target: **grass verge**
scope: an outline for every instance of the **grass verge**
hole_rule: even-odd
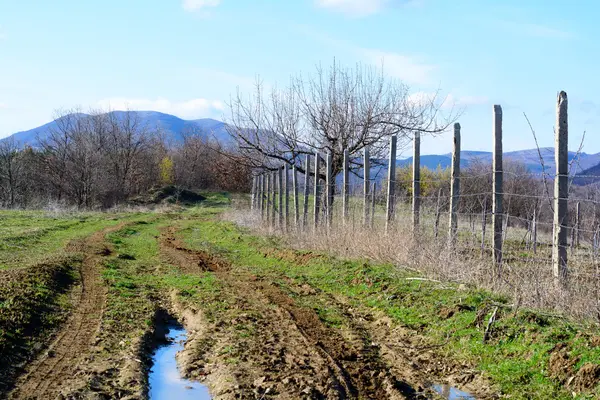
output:
[[[25,266],[41,262],[49,254],[57,256],[61,254],[65,246],[69,241],[82,238],[90,235],[94,232],[110,226],[118,224],[121,220],[134,218],[140,215],[134,213],[128,214],[86,213],[56,217],[37,211],[2,211],[0,215],[2,219],[2,226],[0,230],[0,270]]]
[[[0,271],[0,366],[0,394],[8,389],[15,373],[19,371],[33,354],[42,349],[44,343],[66,317],[70,308],[70,302],[68,296],[68,290],[77,279],[76,269],[81,261],[81,257],[73,256],[54,260],[13,271]]]
[[[503,297],[469,287],[422,280],[391,265],[370,263],[364,260],[342,260],[323,254],[285,250],[282,242],[272,237],[257,237],[231,223],[207,220],[188,220],[180,222],[182,238],[193,248],[207,250],[219,254],[256,275],[278,283],[284,289],[290,281],[297,285],[307,284],[332,297],[342,299],[353,307],[364,308],[391,318],[395,323],[431,340],[430,345],[438,348],[441,355],[473,366],[490,379],[502,395],[517,399],[574,398],[597,398],[600,394],[598,379],[600,375],[600,339],[594,335],[594,327],[576,323],[562,318],[529,310],[514,310]],[[322,319],[333,326],[340,323],[334,306],[312,305]],[[488,339],[484,342],[483,338],[490,316],[496,310],[496,319]]]

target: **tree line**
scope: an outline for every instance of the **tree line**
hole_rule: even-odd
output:
[[[506,227],[516,227],[530,229],[534,218],[538,224],[537,230],[551,234],[553,221],[553,189],[554,181],[552,176],[544,176],[531,172],[523,162],[506,158],[503,163],[504,181],[504,210]],[[463,220],[468,220],[472,226],[480,224],[484,215],[490,220],[492,213],[492,166],[490,162],[473,158],[465,167],[461,168],[460,197],[457,210]],[[575,226],[577,222],[577,203],[580,203],[580,214],[579,227],[582,231],[581,237],[592,242],[595,231],[600,234],[600,183],[577,185],[574,178],[569,184],[568,226]],[[450,187],[450,169],[421,167],[420,192],[423,207],[435,213],[439,219],[441,214],[449,211]],[[409,204],[412,197],[412,166],[404,166],[397,169],[396,182],[398,201]]]
[[[304,173],[303,158],[316,151],[332,153],[333,174],[340,173],[344,149],[356,155],[368,147],[374,160],[384,159],[389,135],[397,135],[402,143],[409,143],[415,132],[434,135],[445,131],[459,114],[437,92],[430,96],[415,96],[403,82],[389,78],[379,69],[357,65],[353,68],[345,68],[334,61],[330,68],[318,67],[313,75],[291,77],[289,86],[282,89],[274,88],[270,92],[258,81],[255,92],[248,96],[237,93],[231,100],[227,128],[232,138],[233,148],[223,149],[216,143],[211,143],[202,132],[184,132],[182,143],[171,143],[159,128],[145,125],[136,113],[109,113],[98,111],[83,115],[75,110],[57,113],[55,127],[33,148],[20,149],[19,144],[10,139],[0,142],[0,207],[31,207],[53,202],[85,208],[109,208],[160,184],[173,183],[189,188],[214,188],[233,191],[249,190],[250,171],[273,170],[283,162],[297,167],[300,173]],[[354,161],[350,167],[356,174],[363,165]]]
[[[55,119],[56,123],[45,136],[39,138],[35,147],[22,148],[20,143],[10,138],[0,141],[0,206],[6,208],[40,207],[51,203],[88,209],[104,209],[123,203],[133,196],[144,193],[156,186],[173,184],[190,189],[217,189],[229,191],[248,191],[250,182],[250,169],[239,162],[239,156],[234,149],[225,149],[210,139],[210,134],[193,128],[182,132],[182,141],[174,142],[160,127],[147,125],[135,112],[106,112],[99,110],[86,114],[70,110],[58,112]]]

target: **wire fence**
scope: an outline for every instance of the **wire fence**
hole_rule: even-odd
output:
[[[304,162],[303,168],[308,174],[298,175],[295,164],[257,175],[253,181],[252,208],[270,231],[294,232],[310,239],[333,246],[369,250],[363,242],[379,242],[378,253],[404,251],[403,262],[429,269],[431,275],[471,282],[485,286],[491,279],[494,287],[509,292],[528,305],[547,306],[577,314],[600,317],[600,185],[580,185],[600,181],[597,175],[571,175],[569,169],[576,161],[567,158],[566,93],[560,92],[557,107],[559,127],[556,131],[556,167],[554,172],[531,173],[525,168],[502,161],[502,131],[501,108],[494,105],[494,156],[491,165],[476,163],[460,171],[460,125],[455,125],[452,169],[432,171],[420,168],[420,140],[415,133],[412,171],[409,167],[397,168],[395,158],[396,137],[391,137],[387,179],[371,179],[368,149],[363,156],[362,182],[350,179],[348,167],[351,156],[344,150],[340,181],[332,172],[333,154],[317,154]],[[335,243],[333,237],[342,239],[342,243]],[[438,269],[432,271],[428,263]]]
[[[328,185],[320,178],[315,188],[315,177],[298,176],[294,187],[291,170],[287,180],[284,173],[279,187],[279,172],[273,173],[269,192],[259,190],[257,181],[252,203],[255,214],[262,215],[261,222],[269,231],[312,237],[334,247],[333,237],[342,235],[348,246],[357,246],[352,236],[364,241],[368,235],[380,243],[381,251],[392,251],[390,241],[406,241],[400,246],[415,246],[428,263],[440,267],[440,257],[445,253],[452,255],[458,264],[455,271],[434,271],[434,277],[481,284],[485,276],[494,275],[494,236],[492,204],[493,190],[477,190],[471,186],[470,192],[457,195],[456,228],[454,232],[450,229],[452,212],[451,207],[450,181],[436,178],[419,180],[422,190],[419,209],[413,209],[412,180],[395,179],[396,191],[389,201],[387,180],[353,183],[347,185],[347,196],[342,183],[332,184],[331,199],[327,199]],[[505,205],[501,224],[503,287],[513,295],[518,290],[524,304],[564,311],[565,303],[572,307],[568,312],[588,317],[597,315],[600,283],[600,199],[583,197],[579,194],[568,198],[570,216],[564,227],[568,230],[569,282],[579,295],[549,292],[547,288],[555,281],[552,273],[554,238],[553,206],[555,199],[547,195],[535,174],[510,174],[515,182],[538,182],[536,187],[525,185],[526,190],[539,193],[521,193],[523,185],[501,192]],[[483,184],[491,181],[492,172],[460,175],[460,182],[464,188],[469,180]],[[418,224],[414,225],[415,212],[419,214]],[[390,221],[388,215],[388,207],[392,209]],[[577,194],[573,186],[570,194]]]
[[[365,227],[374,229],[386,224],[388,203],[387,181],[369,181],[367,193],[363,183],[349,184],[346,204],[342,194],[343,186],[337,183],[334,187],[330,210],[326,195],[328,185],[320,181],[316,189],[320,196],[315,203],[315,192],[314,177],[309,177],[308,192],[303,178],[297,185],[297,198],[288,177],[289,192],[285,190],[285,177],[282,191],[278,189],[278,177],[270,195],[262,193],[262,201],[255,199],[255,208],[263,211],[266,221],[273,229],[290,230],[336,229],[340,227]],[[551,209],[554,199],[542,194],[501,192],[507,212],[502,213],[502,236],[504,243],[508,241],[515,250],[532,251],[536,255],[539,248],[548,248],[553,245],[552,238],[553,222]],[[404,223],[412,219],[415,213],[419,214],[419,234],[430,234],[439,240],[448,239],[449,232],[450,204],[449,182],[438,179],[419,180],[422,187],[433,186],[432,193],[419,196],[420,210],[412,210],[413,195],[409,192],[413,181],[396,180],[397,194],[392,195],[392,219],[389,229],[413,229]],[[466,242],[471,243],[477,239],[479,248],[489,249],[493,232],[490,228],[492,213],[492,190],[458,194],[459,208],[457,212],[459,245]],[[579,255],[583,253],[597,257],[600,250],[600,200],[575,196],[567,198],[570,210],[580,208],[579,219],[574,211],[566,225],[572,253]],[[491,179],[492,173],[460,176],[461,183],[473,179]],[[514,179],[519,180],[536,178],[533,174],[512,174]],[[512,199],[531,200],[528,204],[513,204]],[[319,215],[315,218],[315,209]],[[308,203],[305,211],[304,202]]]

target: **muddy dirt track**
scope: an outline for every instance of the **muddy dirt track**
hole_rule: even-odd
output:
[[[495,398],[480,389],[485,386],[467,366],[453,364],[441,359],[415,334],[394,326],[389,319],[350,307],[345,301],[323,293],[305,284],[298,284],[290,279],[283,285],[252,274],[249,269],[236,266],[211,253],[192,249],[179,239],[177,229],[171,226],[161,230],[157,240],[160,257],[156,262],[171,265],[188,275],[206,276],[207,272],[215,278],[217,312],[209,314],[210,307],[182,301],[175,291],[160,293],[149,301],[149,309],[165,310],[182,321],[189,333],[185,349],[177,355],[181,371],[186,378],[197,380],[208,386],[214,399],[417,399],[434,398],[428,388],[431,382],[454,382],[484,398]],[[96,233],[86,239],[69,243],[67,251],[86,254],[80,270],[81,284],[72,295],[74,305],[71,314],[50,343],[26,369],[16,382],[14,390],[7,395],[10,399],[101,398],[143,398],[150,351],[147,337],[123,348],[119,333],[110,337],[112,347],[105,342],[107,334],[101,332],[107,298],[107,287],[101,276],[104,260],[113,253],[105,240],[105,235],[123,228],[122,224]],[[338,326],[327,325],[315,310],[315,303],[322,303],[337,312],[343,320]],[[148,327],[144,336],[153,335],[153,327]],[[98,350],[99,343],[106,345],[104,353]]]
[[[81,279],[81,285],[78,291],[74,293],[75,305],[71,315],[46,351],[41,354],[36,360],[29,364],[24,375],[19,378],[16,384],[16,388],[8,397],[12,399],[30,398],[51,399],[58,397],[62,389],[70,386],[73,381],[78,379],[76,372],[81,361],[88,352],[99,327],[105,301],[106,290],[101,279],[99,262],[102,257],[110,254],[110,250],[105,246],[104,235],[122,228],[122,224],[115,227],[97,232],[88,238],[70,243],[67,250],[86,254],[80,271]]]
[[[390,321],[359,314],[336,299],[320,294],[306,285],[291,288],[298,293],[288,293],[273,283],[258,278],[239,269],[234,270],[225,262],[205,252],[190,250],[176,238],[176,231],[171,228],[164,231],[159,239],[162,255],[168,262],[175,263],[188,272],[212,271],[223,285],[224,300],[231,305],[210,324],[200,322],[197,330],[191,337],[180,360],[188,376],[203,379],[210,387],[215,399],[251,398],[380,399],[410,399],[431,398],[425,373],[430,377],[442,376],[446,378],[455,376],[456,380],[472,381],[474,377],[463,367],[441,362],[431,351],[419,347],[418,338],[399,332],[392,336]],[[336,329],[326,326],[313,309],[300,306],[294,298],[296,294],[319,296],[346,316],[344,328]],[[248,338],[242,338],[238,331],[248,329],[254,333]]]

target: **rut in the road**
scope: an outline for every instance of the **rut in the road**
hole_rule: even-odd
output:
[[[206,252],[193,250],[186,247],[176,236],[176,229],[173,227],[169,227],[163,230],[159,238],[159,244],[162,256],[169,262],[179,267],[182,272],[188,273],[196,273],[200,271],[226,271],[228,267],[227,263],[217,258]]]
[[[159,240],[162,256],[188,273],[211,271],[236,294],[240,308],[246,310],[250,307],[260,311],[263,329],[255,335],[268,338],[257,341],[259,348],[244,357],[255,362],[255,368],[266,374],[270,380],[283,380],[277,386],[280,398],[284,398],[286,389],[297,396],[299,392],[290,387],[286,388],[286,382],[294,381],[288,377],[294,376],[294,365],[271,355],[280,354],[282,358],[300,359],[308,364],[301,373],[317,382],[324,382],[316,398],[348,399],[365,398],[387,399],[394,398],[412,398],[415,392],[410,390],[401,390],[380,357],[376,348],[360,340],[348,340],[337,331],[324,325],[314,310],[300,306],[280,288],[274,284],[240,272],[231,273],[229,266],[226,262],[206,252],[191,250],[177,239],[173,227],[164,230]],[[270,358],[262,359],[256,353],[271,354]],[[355,336],[364,336],[364,332],[358,332]]]
[[[25,374],[18,379],[15,390],[8,397],[12,399],[31,398],[56,398],[61,392],[63,388],[69,387],[70,382],[76,378],[76,372],[79,364],[88,352],[99,327],[106,298],[106,290],[102,283],[100,271],[101,258],[111,253],[105,245],[104,238],[106,234],[121,229],[124,224],[99,231],[85,239],[72,242],[67,247],[68,251],[85,253],[85,257],[80,271],[81,277],[81,286],[75,306],[70,317],[61,329],[47,350],[28,366]]]

